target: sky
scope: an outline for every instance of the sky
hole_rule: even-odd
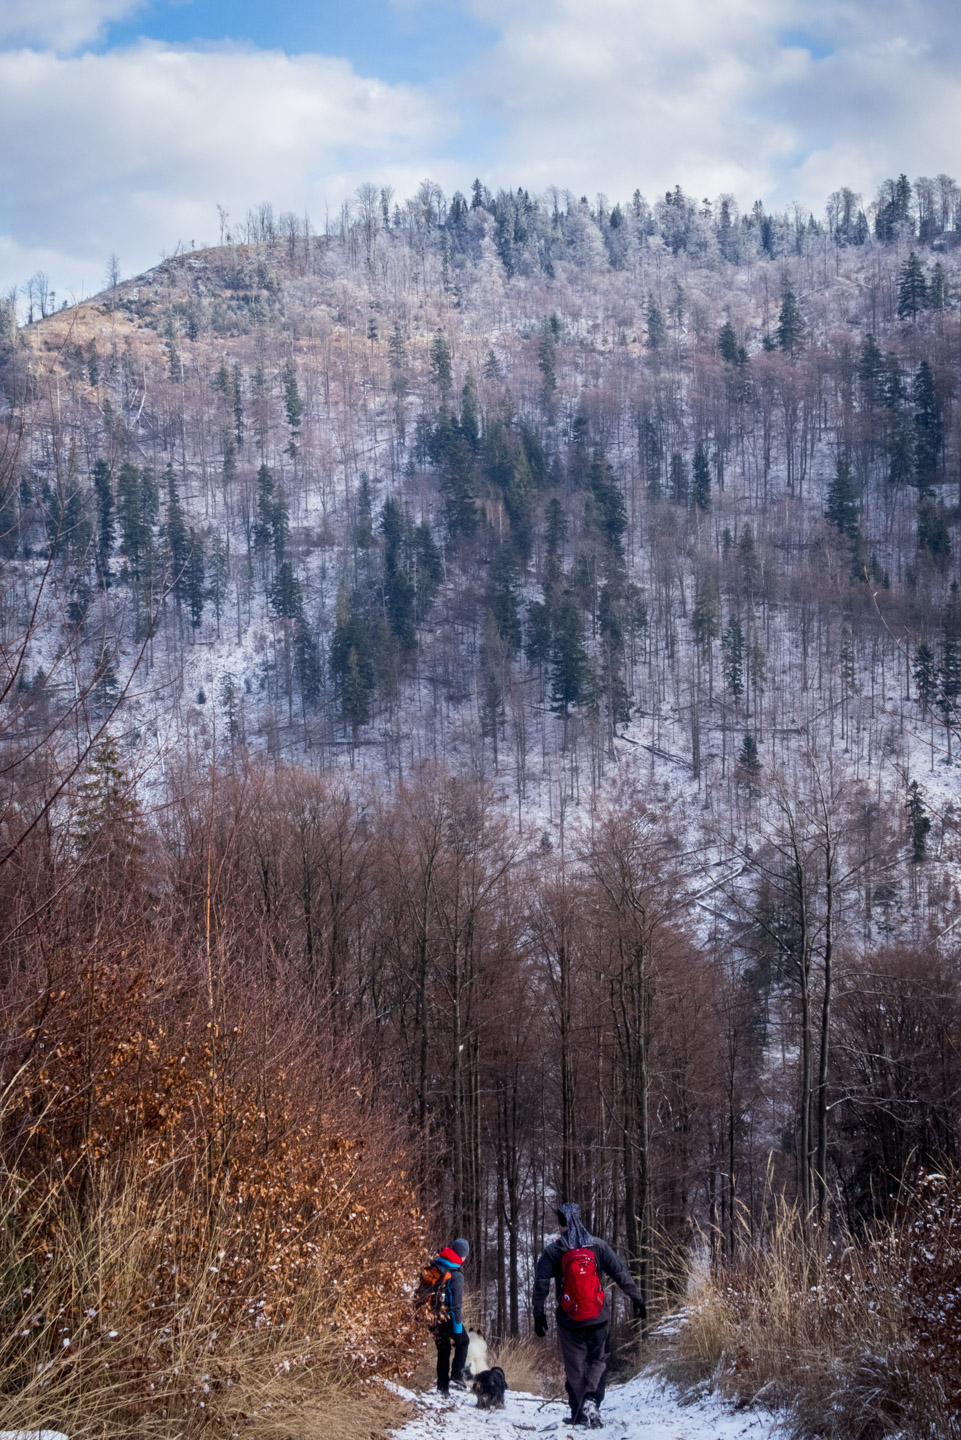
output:
[[[142,272],[178,247],[218,242],[221,206],[235,226],[259,202],[309,216],[316,229],[366,180],[410,196],[425,177],[466,194],[473,180],[541,192],[550,186],[624,201],[638,188],[651,199],[676,184],[699,199],[732,192],[744,207],[759,199],[774,209],[797,201],[821,214],[829,191],[847,184],[870,200],[889,174],[961,174],[961,9],[956,0],[0,0],[0,292],[42,270],[62,300],[101,290],[111,254],[125,277]]]

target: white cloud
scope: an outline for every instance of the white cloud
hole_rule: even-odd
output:
[[[498,46],[474,69],[474,91],[506,127],[491,166],[497,182],[537,186],[554,183],[591,194],[600,189],[623,198],[638,185],[651,196],[677,183],[697,196],[732,190],[747,203],[758,197],[781,203],[795,197],[819,210],[828,191],[845,182],[870,191],[890,172],[959,168],[956,137],[961,88],[956,63],[961,45],[958,7],[942,0],[639,0],[466,0],[474,14],[501,32]]]
[[[36,44],[58,51],[72,51],[99,38],[108,23],[128,17],[141,8],[142,0],[0,0],[0,42]]]
[[[204,53],[144,42],[132,49],[67,58],[30,51],[0,53],[0,130],[18,142],[0,149],[0,185],[12,223],[7,248],[24,257],[35,247],[72,256],[55,278],[59,290],[97,287],[108,255],[117,251],[125,274],[148,266],[179,241],[217,239],[217,204],[225,205],[238,220],[250,204],[269,198],[278,210],[311,211],[315,224],[322,220],[325,198],[335,207],[363,179],[372,177],[411,188],[426,174],[424,165],[456,123],[437,103],[417,88],[361,78],[345,60],[229,48]],[[0,276],[0,285],[24,279],[24,270]]]
[[[309,210],[316,224],[364,179],[390,183],[405,196],[428,174],[452,190],[473,180],[540,190],[551,184],[626,199],[637,185],[651,197],[678,183],[698,198],[732,190],[743,203],[800,201],[819,211],[829,190],[846,183],[870,197],[887,174],[958,172],[957,117],[961,102],[961,11],[954,0],[607,0],[458,0],[500,38],[471,69],[433,90],[361,77],[347,61],[236,48],[182,49],[149,42],[103,54],[69,54],[112,18],[134,11],[137,0],[0,0],[0,35],[43,42],[49,49],[0,50],[0,186],[7,237],[0,241],[0,286],[23,280],[37,266],[49,270],[59,292],[98,285],[108,255],[115,250],[126,274],[145,267],[180,241],[216,239],[218,202],[238,218],[252,203],[269,198],[277,209]],[[397,9],[416,10],[424,0],[390,0]]]

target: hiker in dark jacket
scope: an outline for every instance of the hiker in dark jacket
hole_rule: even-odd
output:
[[[632,1301],[635,1318],[646,1319],[645,1302],[629,1272],[608,1244],[589,1233],[580,1218],[578,1204],[565,1203],[556,1211],[561,1227],[560,1234],[546,1247],[537,1262],[532,1299],[535,1334],[541,1338],[547,1334],[546,1304],[552,1279],[555,1285],[556,1317],[573,1423],[599,1429],[602,1425],[600,1414],[609,1347],[610,1300],[599,1279],[607,1274]],[[563,1257],[571,1251],[590,1252],[573,1258],[565,1267]],[[574,1279],[575,1269],[582,1278]]]
[[[445,1272],[448,1278],[440,1283],[446,1288],[443,1300],[446,1316],[433,1333],[437,1351],[437,1388],[442,1395],[448,1395],[450,1387],[461,1390],[467,1390],[464,1373],[469,1343],[468,1333],[463,1323],[462,1311],[464,1287],[462,1267],[469,1254],[470,1247],[467,1239],[459,1238],[454,1240],[452,1245],[440,1251],[434,1262]],[[453,1361],[451,1365],[451,1351],[453,1347]]]

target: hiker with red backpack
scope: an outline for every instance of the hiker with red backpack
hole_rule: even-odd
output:
[[[635,1319],[646,1319],[646,1305],[642,1295],[625,1266],[606,1242],[591,1235],[581,1220],[577,1204],[565,1203],[556,1210],[561,1232],[543,1251],[537,1262],[532,1301],[535,1334],[542,1338],[548,1331],[545,1307],[552,1279],[555,1286],[557,1324],[573,1424],[601,1429],[600,1405],[603,1398],[609,1346],[610,1300],[601,1282],[601,1275],[608,1275],[632,1302]]]
[[[466,1239],[459,1238],[440,1252],[423,1271],[415,1299],[416,1304],[432,1333],[437,1351],[437,1390],[444,1396],[448,1395],[451,1386],[458,1390],[467,1390],[464,1373],[469,1345],[469,1337],[462,1318],[464,1283],[462,1267],[469,1255],[470,1245]]]

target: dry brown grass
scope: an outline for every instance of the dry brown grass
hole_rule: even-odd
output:
[[[323,1268],[299,1288],[288,1311],[276,1324],[263,1319],[265,1275],[252,1271],[242,1296],[234,1283],[228,1305],[220,1282],[225,1246],[236,1239],[226,1215],[208,1224],[202,1245],[189,1240],[176,1210],[186,1204],[200,1224],[193,1197],[176,1188],[175,1177],[133,1170],[89,1196],[83,1217],[63,1189],[32,1194],[29,1182],[8,1172],[3,1178],[4,1209],[0,1217],[0,1281],[5,1323],[0,1331],[0,1429],[60,1428],[74,1440],[117,1440],[126,1436],[188,1439],[207,1435],[261,1437],[324,1435],[324,1440],[362,1440],[397,1422],[399,1402],[380,1386],[366,1382],[345,1358],[343,1336]],[[160,1274],[170,1291],[155,1287]],[[36,1252],[37,1240],[53,1248]]]
[[[878,1440],[895,1433],[907,1440],[958,1440],[961,1435],[961,1297],[958,1290],[961,1193],[957,1180],[928,1182],[896,1223],[866,1243],[844,1234],[822,1251],[808,1242],[797,1213],[785,1208],[761,1243],[744,1245],[740,1259],[717,1274],[693,1280],[682,1326],[661,1367],[672,1380],[720,1389],[741,1404],[760,1404],[789,1411],[791,1433],[800,1438],[818,1434],[826,1440]]]
[[[549,1339],[540,1340],[531,1336],[515,1339],[506,1339],[489,1349],[491,1364],[500,1366],[504,1371],[510,1389],[551,1398],[564,1396],[564,1373],[556,1343]]]

